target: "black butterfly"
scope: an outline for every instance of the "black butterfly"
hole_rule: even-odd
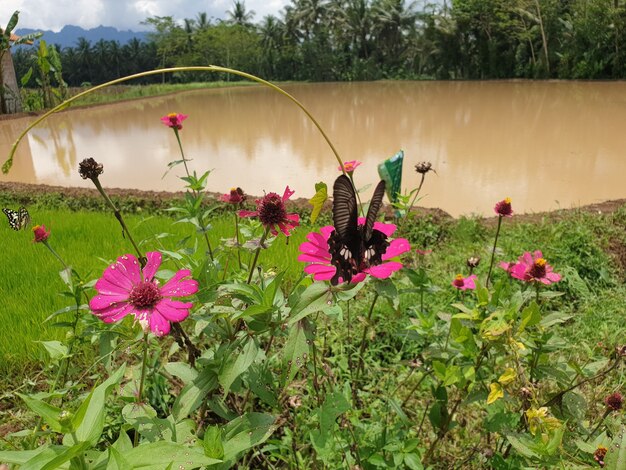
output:
[[[3,208],[2,211],[7,216],[10,227],[14,230],[18,230],[23,229],[30,223],[30,216],[26,208],[22,207],[17,211],[15,211],[7,208]]]
[[[328,240],[331,263],[336,269],[336,273],[331,280],[331,285],[337,285],[340,277],[347,282],[351,281],[352,277],[365,269],[382,263],[382,256],[386,251],[389,243],[385,234],[373,227],[378,212],[381,207],[385,189],[385,181],[380,181],[375,189],[364,224],[359,226],[356,195],[353,185],[349,178],[341,174],[336,180],[333,187],[333,208],[334,230]]]

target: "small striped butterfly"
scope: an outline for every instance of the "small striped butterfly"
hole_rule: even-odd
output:
[[[7,208],[3,208],[2,212],[7,216],[9,224],[12,229],[17,231],[26,227],[30,222],[30,216],[26,208],[20,207],[19,211],[15,211]]]

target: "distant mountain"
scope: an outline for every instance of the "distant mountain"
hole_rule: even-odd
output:
[[[102,39],[107,41],[112,40],[116,40],[121,44],[125,44],[132,39],[146,40],[147,33],[143,32],[136,32],[128,30],[124,31],[120,31],[114,27],[102,26],[86,30],[80,27],[71,25],[65,25],[58,33],[25,28],[19,28],[14,32],[18,35],[25,35],[39,31],[43,32],[42,38],[49,44],[59,44],[63,47],[74,47],[80,37],[83,37],[92,43],[92,44]]]

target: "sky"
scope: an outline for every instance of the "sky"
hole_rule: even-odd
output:
[[[28,28],[58,31],[65,25],[70,24],[89,29],[100,25],[116,27],[121,30],[131,30],[138,31],[147,29],[139,23],[151,16],[172,16],[176,19],[193,18],[200,12],[206,12],[209,17],[226,18],[225,12],[232,9],[233,0],[0,0],[0,27],[5,27],[11,15],[16,10],[20,11],[18,28]],[[246,9],[255,11],[254,22],[260,21],[265,15],[271,14],[278,15],[284,6],[291,2],[288,0],[245,0]]]

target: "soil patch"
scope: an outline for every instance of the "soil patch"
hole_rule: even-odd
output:
[[[0,192],[8,195],[20,204],[27,206],[35,202],[44,195],[58,195],[60,200],[69,199],[76,199],[81,200],[88,199],[101,201],[101,197],[95,188],[64,187],[39,184],[33,184],[9,182],[0,182]],[[143,209],[163,209],[168,208],[172,200],[183,200],[185,192],[147,191],[134,189],[112,188],[106,188],[108,194],[112,197],[119,200],[125,200]],[[547,220],[557,220],[574,211],[580,211],[599,214],[609,214],[626,204],[626,199],[618,199],[582,206],[575,208],[527,214],[515,214],[513,221],[517,223],[536,223]],[[413,211],[419,216],[431,215],[435,220],[449,220],[454,218],[442,209],[417,207]],[[311,207],[307,198],[300,198],[289,201],[290,205],[300,211],[310,211]],[[481,219],[489,226],[497,224],[496,216]],[[387,216],[391,218],[393,213],[393,208],[388,205],[384,207]],[[217,201],[221,193],[207,192],[210,197]],[[331,209],[331,204],[328,200],[323,209]],[[251,202],[258,197],[248,196],[248,201]],[[626,253],[624,253],[624,266],[626,266]],[[90,203],[84,206],[89,207]]]

